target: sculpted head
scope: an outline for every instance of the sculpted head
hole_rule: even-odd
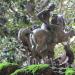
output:
[[[50,3],[47,8],[49,11],[53,11],[55,8],[55,4],[51,3]]]

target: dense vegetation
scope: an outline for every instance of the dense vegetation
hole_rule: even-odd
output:
[[[38,64],[37,66],[37,64],[29,66],[24,67],[22,68],[15,63],[3,62],[5,63],[0,63],[0,75],[43,75],[41,74],[46,75],[51,75],[49,74],[54,75],[58,75],[57,71],[58,73],[58,71],[57,69],[55,73],[54,73],[49,64]],[[68,74],[72,75],[75,74],[75,69],[73,68],[68,68],[68,67],[64,69],[66,70],[62,72],[66,75],[70,75]],[[61,72],[61,74],[62,74],[62,73]]]
[[[56,5],[56,9],[52,12],[58,14],[63,14],[67,20],[67,23],[66,24],[71,26],[75,26],[75,0],[0,0],[0,60],[1,64],[3,62],[7,62],[5,61],[9,62],[14,63],[14,62],[22,66],[23,66],[24,61],[26,66],[27,65],[29,64],[27,60],[28,58],[26,57],[28,57],[25,50],[22,45],[21,43],[20,45],[17,39],[17,35],[20,28],[32,27],[30,26],[35,25],[40,25],[42,24],[36,16],[36,14],[46,7],[47,6],[49,2],[55,3]],[[59,45],[58,45],[59,46],[55,48],[55,57],[58,57],[63,51],[63,46]],[[75,55],[75,39],[72,41],[71,48]],[[32,4],[32,9],[28,9],[27,6],[27,2],[31,2],[33,5]],[[11,75],[15,75],[17,74],[13,74]]]

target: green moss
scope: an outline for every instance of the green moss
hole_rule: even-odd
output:
[[[17,70],[13,73],[10,75],[20,75],[21,74],[22,75],[28,73],[25,69],[19,69]]]
[[[71,68],[67,68],[65,72],[65,75],[74,75],[75,73],[75,69]]]
[[[26,73],[24,74],[28,73],[31,73],[33,75],[40,71],[41,70],[49,67],[49,65],[47,64],[39,64],[37,65],[38,64],[34,65],[28,66],[22,69],[17,70],[13,73],[10,75],[17,75],[21,73]]]
[[[4,62],[5,63],[0,63],[0,70],[2,70],[2,69],[7,67],[10,66],[18,66],[18,65],[14,63]]]
[[[40,70],[46,68],[50,67],[49,66],[48,64],[40,64],[36,65],[32,65],[25,68],[26,71],[31,71],[29,72],[35,73]]]
[[[3,62],[4,63],[0,63],[0,75],[9,75],[19,68],[18,64],[15,63]]]

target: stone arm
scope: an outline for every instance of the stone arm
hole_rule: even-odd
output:
[[[37,16],[43,23],[49,23],[49,19],[51,14],[49,13],[54,10],[55,6],[54,4],[50,4],[47,9],[44,10],[38,13]]]
[[[40,20],[44,23],[49,20],[50,14],[51,13],[47,10],[44,10],[40,12],[37,14],[37,16],[39,19]]]
[[[74,54],[70,48],[70,46],[66,45],[65,44],[64,48],[66,52],[66,56],[70,57],[69,58],[68,63],[71,64],[74,62]]]

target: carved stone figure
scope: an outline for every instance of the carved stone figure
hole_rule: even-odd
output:
[[[50,21],[49,23],[50,13],[50,12],[54,10],[55,6],[55,4],[50,4],[48,7],[48,9],[42,11],[37,14],[37,17],[43,22],[43,26],[42,24],[41,28],[33,29],[35,30],[27,29],[21,29],[18,34],[18,38],[23,44],[23,45],[28,47],[28,49],[31,53],[31,57],[32,59],[30,60],[34,59],[39,61],[40,63],[40,59],[45,58],[43,57],[47,56],[49,60],[49,64],[50,62],[52,65],[52,60],[54,56],[54,49],[55,45],[59,43],[68,42],[69,38],[70,38],[75,35],[75,31],[70,29],[71,30],[67,31],[64,29],[66,28],[65,24],[64,17],[61,15],[54,14],[52,17],[51,23]],[[64,49],[67,51],[67,48]],[[73,57],[74,56],[70,57],[73,58]],[[73,62],[72,60],[71,64]],[[67,53],[66,54],[67,56]]]
[[[37,58],[35,59],[39,61],[40,59],[46,57],[44,56],[48,56],[49,59],[54,57],[54,46],[59,43],[66,42],[70,39],[68,38],[70,38],[75,35],[75,31],[70,29],[71,30],[64,32],[66,31],[61,29],[61,25],[57,25],[59,26],[56,25],[57,30],[56,33],[57,33],[57,37],[55,38],[57,38],[57,42],[53,43],[52,43],[49,41],[47,40],[50,38],[52,38],[52,35],[49,36],[48,34],[52,33],[49,31],[49,32],[43,29],[39,28],[35,29],[32,31],[31,32],[30,28],[28,32],[27,29],[21,29],[18,34],[19,41],[20,39],[25,46],[27,43],[27,45],[30,50],[32,54],[31,53],[32,58]]]

